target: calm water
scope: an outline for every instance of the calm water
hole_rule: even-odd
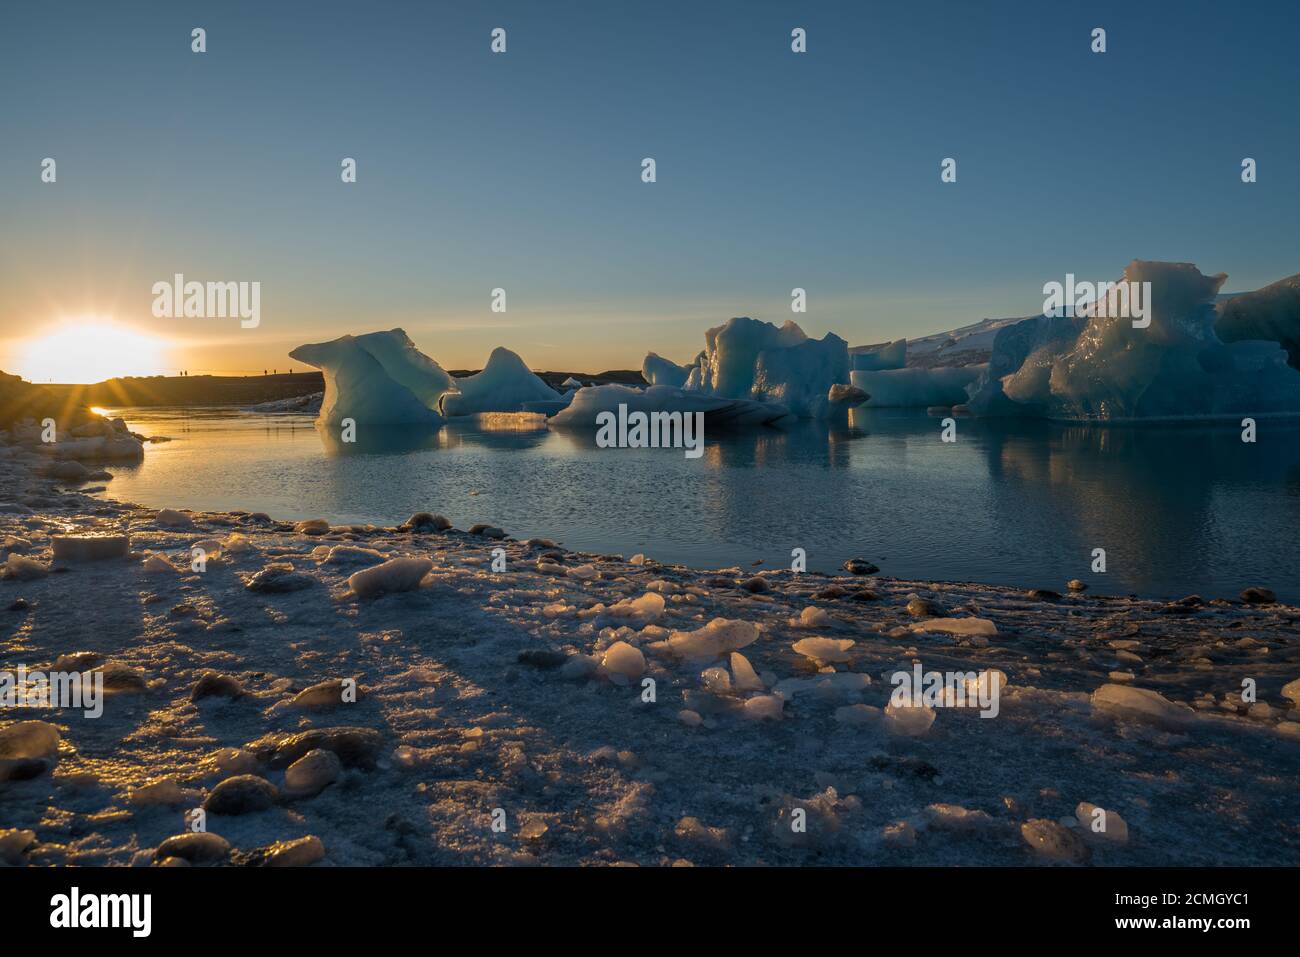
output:
[[[395,524],[417,511],[441,512],[462,528],[481,521],[499,525],[517,537],[546,536],[581,550],[649,556],[703,567],[788,565],[792,547],[806,548],[810,569],[833,570],[847,557],[871,558],[888,576],[973,581],[1056,588],[1078,576],[1103,593],[1234,595],[1246,585],[1262,584],[1289,599],[1300,599],[1300,424],[1261,419],[1259,442],[1249,446],[1231,426],[1064,427],[1049,424],[960,420],[956,444],[939,441],[939,421],[918,413],[860,413],[849,430],[807,423],[787,432],[765,430],[709,439],[703,459],[687,460],[679,450],[599,450],[587,435],[542,431],[487,431],[451,426],[433,434],[372,437],[372,446],[327,447],[309,419],[220,410],[119,410],[135,431],[174,439],[148,448],[143,465],[112,468],[111,496],[154,506],[265,511],[276,517]],[[1107,574],[1090,573],[1091,549],[1107,549]]]

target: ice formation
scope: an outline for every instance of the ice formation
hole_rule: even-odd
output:
[[[907,351],[907,339],[901,339],[893,342],[877,345],[854,347],[850,350],[853,371],[871,371],[900,370],[906,367]]]
[[[553,411],[553,409],[536,407],[538,403],[563,403],[563,397],[531,371],[517,354],[503,347],[497,347],[492,352],[484,369],[476,374],[455,380],[457,391],[444,395],[441,405],[441,412],[448,417],[488,412]]]
[[[1220,340],[1228,344],[1244,340],[1269,340],[1277,343],[1286,350],[1289,366],[1300,370],[1300,273],[1269,285],[1257,291],[1233,297],[1219,305],[1219,316],[1215,323],[1214,329]]]
[[[1151,282],[1149,327],[1135,328],[1132,318],[1117,316],[1038,316],[1001,328],[996,335],[987,372],[972,388],[971,411],[983,415],[1033,415],[1065,419],[1109,419],[1227,415],[1300,411],[1300,373],[1286,365],[1286,354],[1279,344],[1293,343],[1296,287],[1289,279],[1248,296],[1234,297],[1216,309],[1215,299],[1226,275],[1204,276],[1193,264],[1134,261],[1124,270],[1124,282]]]
[[[677,388],[684,387],[691,368],[678,365],[651,352],[644,359],[642,369],[642,377],[651,385],[665,385]]]
[[[748,400],[723,398],[684,390],[665,385],[654,385],[644,390],[616,384],[582,388],[577,391],[568,407],[551,418],[550,423],[561,427],[596,428],[596,416],[602,412],[617,412],[619,405],[626,405],[628,412],[703,412],[707,429],[773,424],[789,416],[788,410],[782,406]]]
[[[914,407],[949,406],[966,402],[968,398],[968,387],[977,381],[987,368],[984,364],[952,368],[901,368],[876,371],[852,371],[851,384],[870,395],[864,404],[869,407]]]
[[[436,409],[440,398],[454,387],[452,378],[434,361],[418,351],[402,329],[344,337],[328,342],[302,345],[291,351],[290,356],[322,370],[325,382],[325,391],[318,422],[336,426],[348,417],[359,425],[440,425],[442,420]]]
[[[723,397],[772,403],[784,406],[795,417],[825,419],[848,407],[847,403],[832,403],[829,394],[832,386],[848,384],[850,369],[847,342],[830,332],[820,340],[809,339],[795,321],[789,320],[779,328],[770,323],[739,316],[706,331],[706,349],[691,368],[684,389]]]

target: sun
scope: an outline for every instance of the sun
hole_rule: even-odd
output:
[[[91,384],[115,377],[156,375],[163,373],[165,345],[162,340],[142,334],[113,321],[94,319],[65,324],[50,334],[27,341],[22,348],[16,372],[34,383],[62,383]]]

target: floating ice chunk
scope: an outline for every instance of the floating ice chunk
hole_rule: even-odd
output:
[[[433,566],[432,561],[422,558],[402,557],[389,560],[379,565],[356,572],[348,578],[348,585],[357,596],[363,598],[374,598],[388,593],[414,590],[419,587],[420,582]]]
[[[625,621],[637,628],[656,621],[663,613],[665,608],[664,598],[656,592],[647,592],[639,598],[622,600],[606,609],[605,614],[609,617]]]
[[[1152,723],[1162,727],[1173,729],[1183,728],[1195,720],[1196,712],[1186,705],[1170,701],[1155,691],[1116,684],[1105,684],[1092,693],[1091,700],[1092,711],[1120,719]]]
[[[934,618],[912,623],[908,626],[911,631],[919,633],[930,632],[937,632],[960,636],[995,636],[999,633],[991,620],[974,617],[964,618]]]
[[[850,380],[852,385],[868,393],[870,397],[865,403],[865,407],[911,407],[950,406],[967,402],[968,398],[967,388],[976,382],[986,370],[984,364],[952,368],[916,368],[853,372]]]
[[[643,361],[642,376],[649,385],[664,385],[679,389],[684,386],[690,371],[689,367],[681,366],[659,356],[655,352],[650,352]]]
[[[815,661],[819,665],[825,665],[830,663],[847,661],[850,657],[849,651],[855,644],[854,639],[833,639],[821,637],[812,637],[799,640],[792,645],[795,652]]]
[[[606,412],[618,415],[622,405],[628,414],[641,412],[649,416],[650,435],[662,435],[665,424],[672,426],[674,432],[679,432],[674,418],[698,412],[703,413],[706,430],[737,428],[778,423],[789,416],[789,410],[783,406],[743,399],[728,398],[687,391],[665,385],[653,385],[643,390],[617,384],[609,384],[578,389],[568,407],[550,419],[552,425],[566,428],[597,429],[597,415]]]
[[[606,673],[621,676],[628,680],[634,680],[640,677],[645,669],[645,659],[643,654],[640,650],[624,641],[617,641],[605,650],[601,663]]]
[[[325,392],[318,421],[337,428],[346,417],[359,425],[440,425],[442,420],[436,409],[440,398],[454,387],[450,376],[434,361],[418,351],[402,329],[344,337],[329,342],[302,345],[291,351],[290,356],[322,370],[325,382]]]
[[[669,648],[680,657],[690,659],[710,658],[745,647],[757,640],[759,632],[755,624],[745,621],[716,618],[694,632],[674,631],[667,640]]]
[[[524,403],[535,402],[560,402],[562,397],[531,371],[517,354],[503,347],[497,347],[492,352],[484,369],[479,373],[455,380],[457,392],[444,395],[441,405],[441,412],[447,416],[458,416],[486,412],[516,412],[522,410]]]
[[[899,706],[891,702],[884,709],[887,729],[892,733],[907,737],[921,737],[928,733],[937,718],[934,709],[922,706]]]
[[[1128,825],[1117,812],[1106,810],[1088,802],[1080,802],[1075,811],[1075,817],[1088,834],[1112,843],[1125,844],[1128,840]]]

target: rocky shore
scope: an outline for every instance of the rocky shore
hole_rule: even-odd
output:
[[[99,672],[106,693],[101,717],[55,706],[0,709],[0,862],[13,865],[830,864],[1298,865],[1300,853],[1300,609],[1276,603],[1266,589],[1166,603],[1072,591],[892,580],[862,561],[836,576],[659,565],[652,556],[583,555],[546,540],[517,541],[488,524],[460,531],[433,513],[390,527],[281,522],[263,514],[150,510],[93,496],[99,465],[57,471],[64,458],[16,441],[0,448],[0,671]],[[952,674],[998,692],[994,715],[951,697],[898,706],[897,674]]]

